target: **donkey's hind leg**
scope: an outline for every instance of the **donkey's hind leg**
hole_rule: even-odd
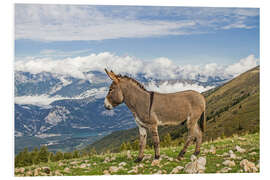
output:
[[[195,136],[196,144],[194,155],[195,155],[197,156],[200,152],[200,147],[202,143],[202,132],[197,123],[193,126],[195,127],[192,129],[193,133],[192,131],[194,138]]]
[[[192,136],[188,135],[187,139],[183,148],[178,155],[178,159],[181,160],[184,155],[185,154],[187,149],[189,145],[192,141],[194,138]]]
[[[160,143],[158,131],[158,127],[156,126],[154,126],[150,128],[151,134],[152,132],[152,137],[154,144],[155,155],[155,159],[159,159],[160,155]]]
[[[178,159],[181,160],[184,155],[185,154],[187,149],[190,144],[194,139],[193,133],[192,130],[192,125],[193,127],[192,123],[193,124],[190,116],[187,117],[187,122],[186,122],[188,130],[188,136],[183,148],[178,155]]]

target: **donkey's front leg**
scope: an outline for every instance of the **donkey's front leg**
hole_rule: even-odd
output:
[[[135,161],[135,162],[139,162],[143,159],[144,155],[144,150],[146,145],[147,133],[145,128],[141,126],[139,126],[140,140],[139,149],[140,147],[139,152],[139,154],[136,160]]]
[[[158,132],[158,128],[159,127],[155,126],[151,128],[151,131],[154,145],[155,153],[155,159],[159,159],[160,155],[160,142]]]

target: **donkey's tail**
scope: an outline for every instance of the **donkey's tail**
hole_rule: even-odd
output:
[[[206,128],[206,115],[205,111],[203,112],[202,113],[200,117],[199,124],[202,131],[203,132],[205,132]]]

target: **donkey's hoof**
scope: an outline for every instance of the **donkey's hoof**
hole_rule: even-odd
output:
[[[186,152],[182,150],[178,155],[178,158],[183,158],[185,153],[186,153]]]
[[[155,160],[157,160],[161,157],[159,155],[155,155]]]
[[[184,156],[179,156],[176,158],[180,161],[184,160]]]
[[[200,152],[201,151],[195,151],[193,154],[196,156],[198,156]]]
[[[143,158],[137,157],[139,158],[137,158],[133,161],[136,163],[141,162]]]

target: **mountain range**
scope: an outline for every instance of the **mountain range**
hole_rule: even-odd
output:
[[[61,151],[68,151],[85,146],[95,141],[112,132],[132,128],[136,126],[131,113],[125,105],[121,105],[111,112],[104,109],[104,98],[111,82],[105,73],[97,71],[90,71],[84,74],[87,79],[80,79],[67,75],[45,72],[34,74],[29,72],[15,71],[15,152],[17,153],[25,147],[32,149],[46,144],[51,151],[63,150]],[[216,87],[224,83],[229,80],[221,77],[204,77],[198,73],[194,79],[172,79],[164,80],[152,78],[148,78],[143,74],[137,74],[134,78],[146,86],[147,89],[170,86],[181,84],[183,86],[192,87],[209,88]]]

